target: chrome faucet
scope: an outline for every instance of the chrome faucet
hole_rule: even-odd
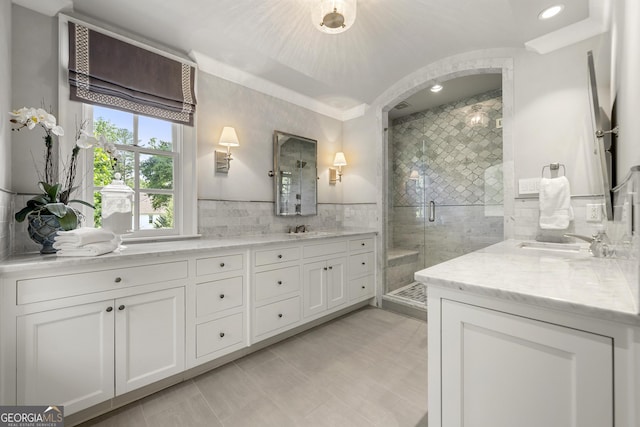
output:
[[[307,226],[303,225],[297,225],[297,226],[289,228],[289,233],[304,233],[308,231],[307,228]]]
[[[593,256],[598,257],[608,257],[613,255],[614,251],[608,246],[609,240],[604,230],[599,230],[597,233],[590,237],[586,236],[568,233],[563,235],[566,237],[572,237],[583,240],[590,243],[589,249]]]

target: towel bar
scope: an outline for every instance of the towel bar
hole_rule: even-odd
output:
[[[550,177],[552,177],[551,171],[558,171],[562,166],[563,171],[563,175],[567,176],[566,175],[566,168],[564,164],[558,163],[551,163],[548,165],[543,165],[541,174],[543,178],[544,176],[545,168],[549,168],[550,172]]]

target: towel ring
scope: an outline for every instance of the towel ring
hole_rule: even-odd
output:
[[[566,168],[564,164],[558,163],[551,163],[548,165],[543,165],[541,174],[543,178],[544,176],[545,168],[549,168],[550,172],[550,177],[552,177],[552,171],[558,171],[562,166],[563,171],[563,175],[566,176]]]

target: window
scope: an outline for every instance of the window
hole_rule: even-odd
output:
[[[132,220],[133,236],[165,235],[178,234],[181,199],[176,189],[180,188],[180,178],[179,167],[181,163],[180,152],[181,143],[180,139],[182,125],[158,119],[112,109],[106,107],[85,105],[88,117],[95,135],[104,135],[108,141],[114,142],[121,155],[121,159],[113,169],[109,156],[100,148],[94,148],[93,163],[93,200],[95,207],[93,219],[96,227],[101,224],[101,189],[110,183],[115,172],[119,172],[127,185],[134,190],[134,212]]]

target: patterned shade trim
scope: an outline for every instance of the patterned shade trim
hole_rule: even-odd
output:
[[[195,77],[195,68],[189,65],[169,58],[90,29],[78,23],[69,22],[69,67],[70,99],[91,104],[103,105],[117,109],[158,118],[182,124],[193,125],[196,102],[194,85]]]

